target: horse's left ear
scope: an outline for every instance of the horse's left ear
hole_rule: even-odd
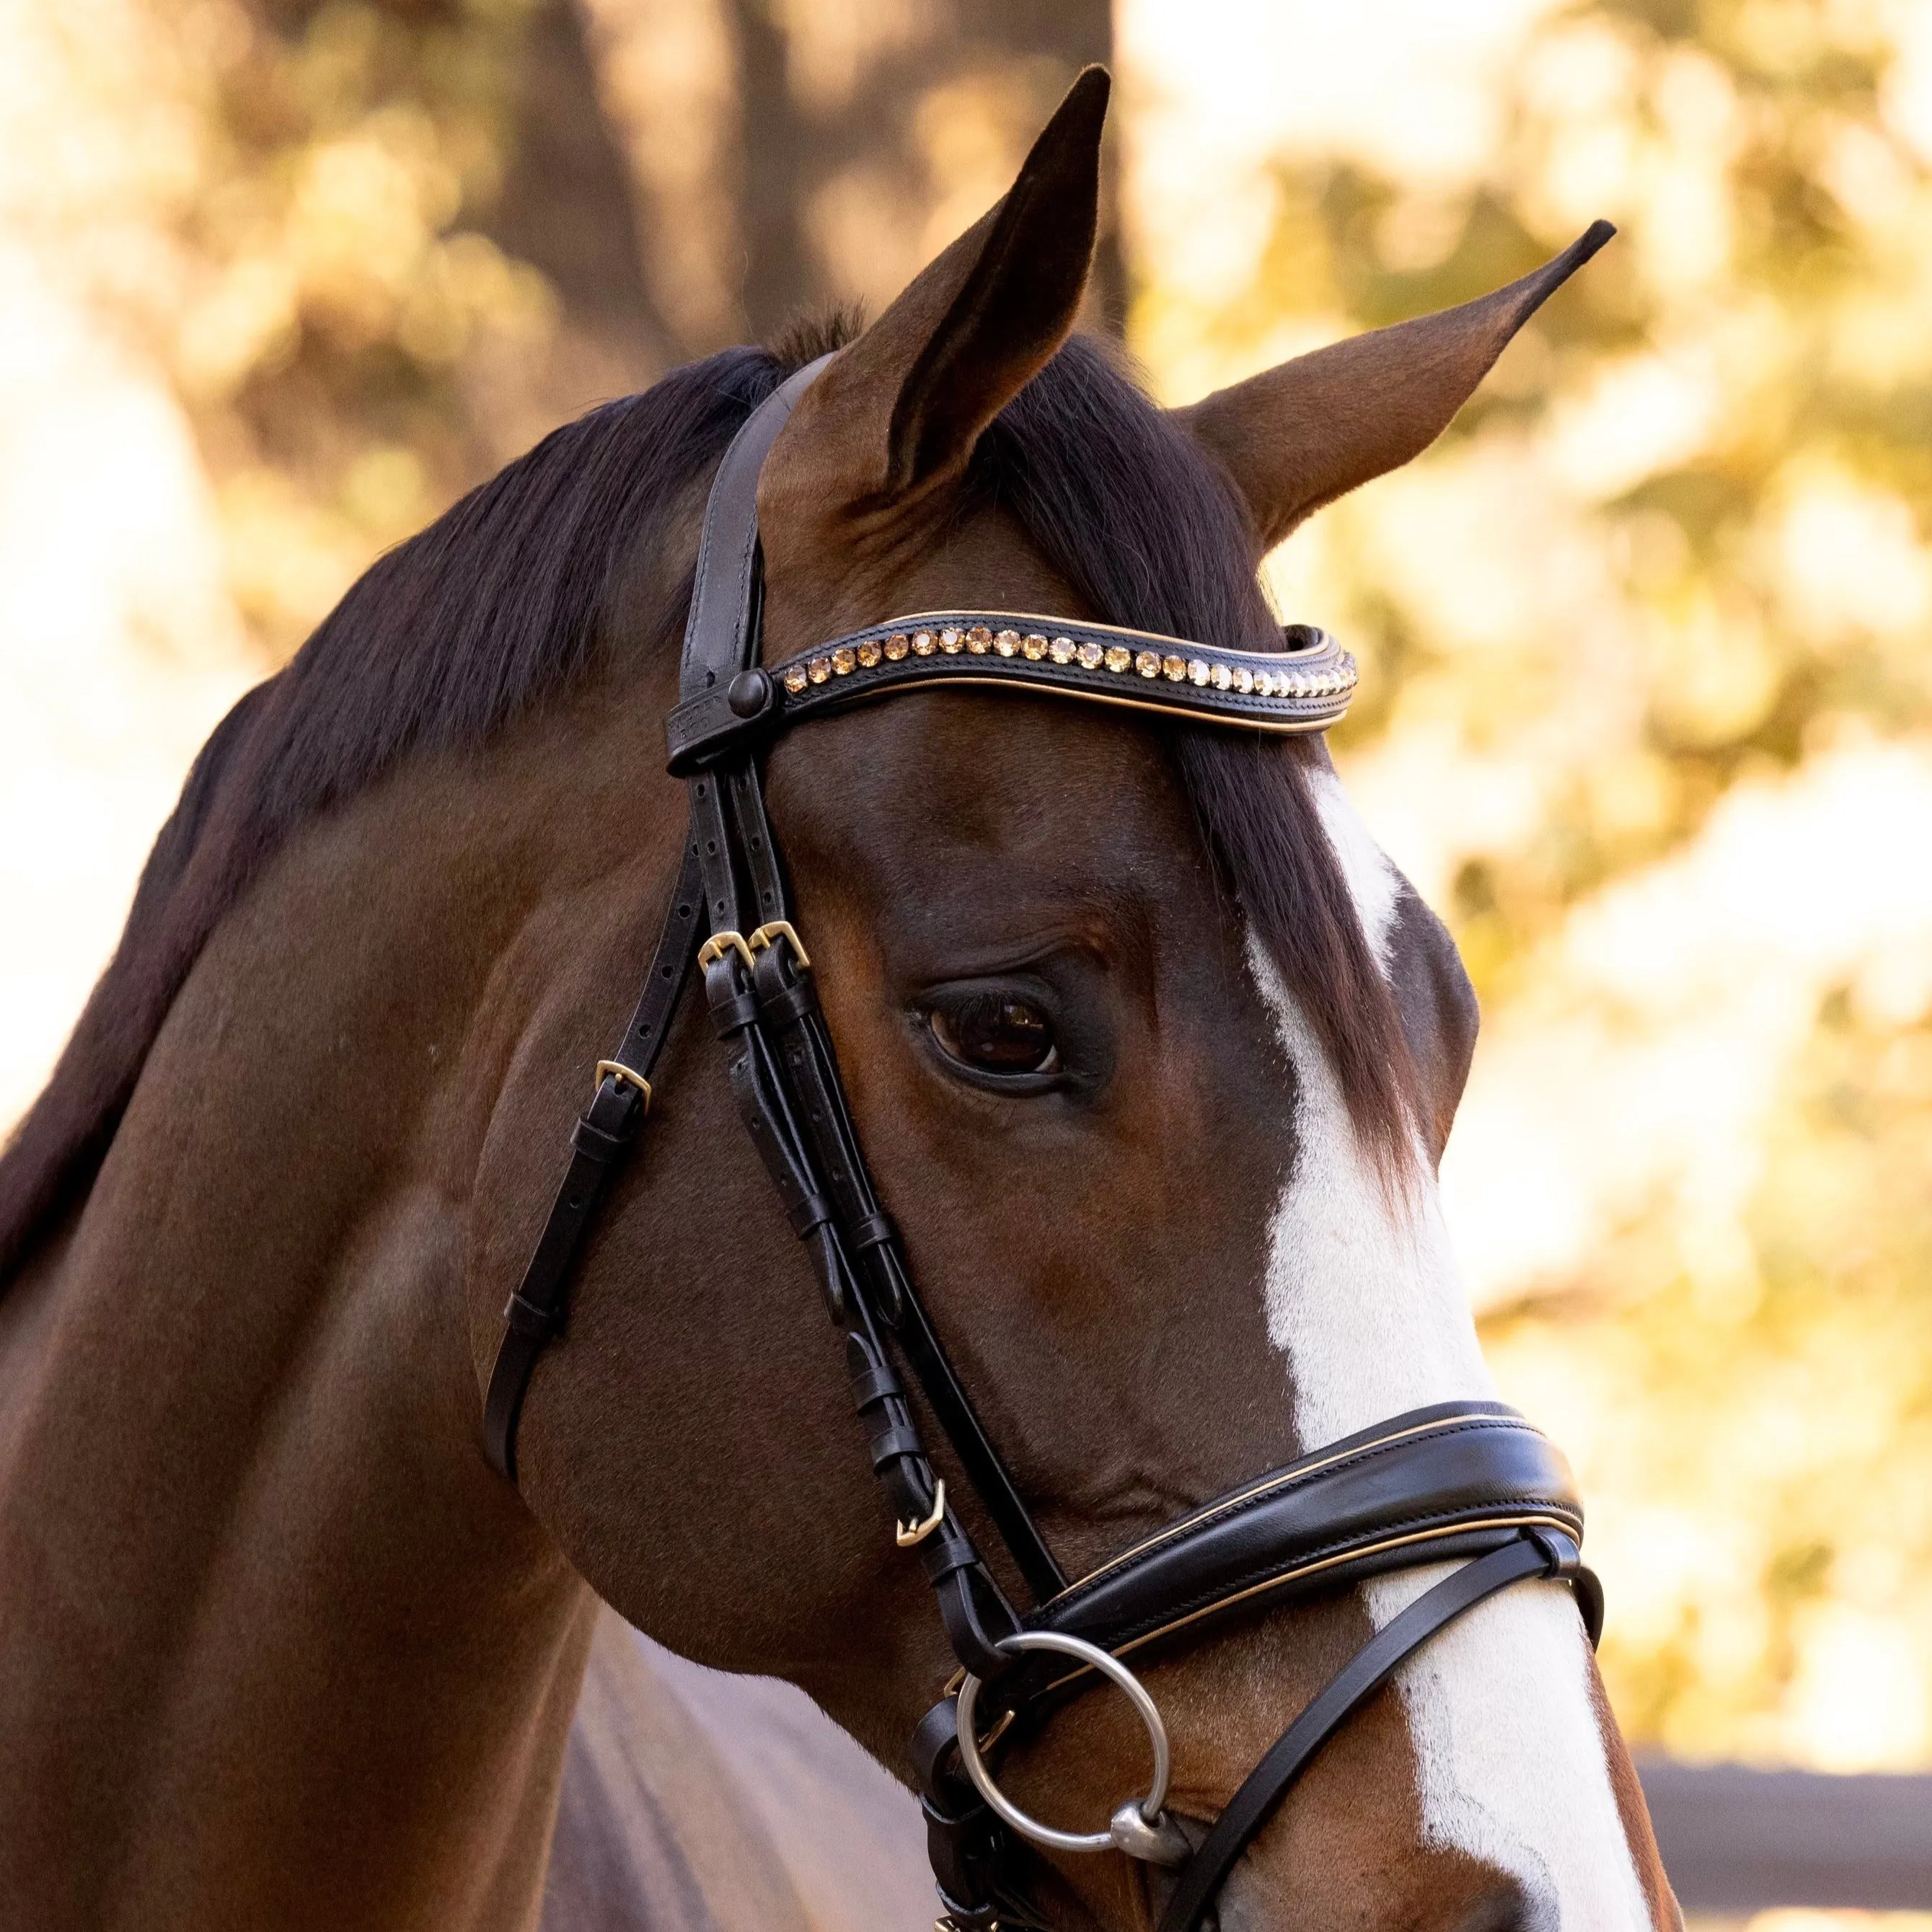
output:
[[[896,509],[962,473],[978,436],[1001,408],[1049,361],[1072,328],[1086,286],[1098,220],[1100,139],[1111,83],[1106,69],[1094,67],[1080,74],[1034,144],[1006,196],[923,270],[875,322],[842,352],[807,393],[773,453],[760,493],[761,512],[813,510],[834,514]]]
[[[1538,308],[1616,232],[1600,220],[1569,248],[1540,269],[1482,299],[1318,350],[1173,412],[1177,420],[1223,461],[1249,504],[1262,550],[1269,550],[1315,508],[1418,455],[1442,432],[1508,343]]]

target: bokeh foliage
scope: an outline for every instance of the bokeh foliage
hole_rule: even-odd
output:
[[[1174,400],[1318,342],[1486,292],[1608,214],[1622,236],[1530,326],[1436,452],[1324,513],[1270,565],[1283,608],[1340,631],[1365,659],[1364,700],[1337,747],[1366,815],[1455,927],[1486,1002],[1487,1041],[1446,1173],[1502,1380],[1576,1455],[1613,1606],[1605,1670],[1627,1723],[1677,1749],[1858,1765],[1932,1760],[1932,748],[1924,735],[1932,572],[1932,16],[1920,0],[1681,0],[1681,4],[1119,0],[1132,346]],[[73,546],[52,560],[25,496],[4,509],[13,638],[55,638],[20,689],[53,692],[68,657],[84,668],[8,741],[13,764],[57,753],[70,828],[158,739],[152,693],[225,624],[246,652],[202,676],[133,802],[127,878],[190,751],[235,688],[286,653],[369,559],[564,415],[817,297],[882,296],[992,195],[1071,69],[1106,50],[1107,9],[1000,0],[0,0],[0,298],[6,428]],[[1469,85],[1474,132],[1450,155],[1404,139],[1406,46],[1493,43]],[[44,952],[82,856],[50,846],[32,950]],[[1368,82],[1354,112],[1324,121],[1316,46]],[[176,415],[192,430],[208,515],[169,452]],[[1174,116],[1154,110],[1190,56],[1206,81]],[[23,443],[24,398],[46,392],[49,425]],[[1252,166],[1223,165],[1240,116]]]
[[[1283,604],[1343,632],[1364,656],[1366,700],[1338,738],[1338,754],[1375,822],[1456,927],[1503,1058],[1480,1068],[1466,1126],[1490,1170],[1470,1208],[1489,1348],[1506,1389],[1571,1444],[1613,1605],[1605,1674],[1632,1731],[1681,1750],[1864,1766],[1932,1760],[1932,989],[1913,820],[1882,809],[1900,787],[1916,810],[1932,766],[1923,732],[1932,668],[1932,129],[1919,9],[1809,0],[1616,0],[1530,11],[1485,81],[1490,134],[1465,166],[1403,166],[1362,142],[1296,139],[1288,116],[1259,179],[1270,213],[1244,280],[1203,293],[1143,250],[1132,339],[1177,400],[1305,344],[1468,298],[1532,267],[1600,214],[1623,233],[1525,332],[1442,445],[1412,470],[1336,506],[1276,554],[1272,576]],[[1511,1113],[1561,1122],[1592,1212],[1538,1246],[1510,1232],[1556,1210],[1490,1121]],[[1756,869],[1757,901],[1727,912],[1701,854]],[[1672,1104],[1678,1121],[1714,1120],[1688,1154],[1643,1144]],[[1656,1080],[1622,1078],[1662,1036],[1675,1045]]]

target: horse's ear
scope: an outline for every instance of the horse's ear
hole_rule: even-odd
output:
[[[801,401],[783,456],[774,451],[776,477],[789,501],[802,488],[824,508],[884,507],[961,472],[982,430],[1054,355],[1071,330],[1084,294],[1093,254],[1099,208],[1100,141],[1111,83],[1106,69],[1090,66],[1079,76],[1030,150],[1007,195],[928,266],[866,332],[841,353]]]
[[[1544,301],[1615,234],[1613,226],[1600,220],[1569,248],[1540,269],[1486,297],[1446,310],[1354,338],[1291,361],[1174,412],[1178,420],[1225,464],[1249,503],[1262,550],[1270,548],[1314,509],[1417,456],[1442,432],[1510,340]]]

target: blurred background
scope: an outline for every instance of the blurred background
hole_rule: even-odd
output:
[[[997,196],[1073,71],[1103,58],[1120,80],[1094,327],[1121,334],[1160,398],[1178,403],[1306,348],[1487,291],[1608,215],[1622,235],[1520,338],[1446,440],[1416,464],[1326,511],[1269,562],[1283,612],[1336,630],[1364,658],[1365,697],[1336,750],[1370,824],[1455,929],[1484,999],[1486,1029],[1444,1176],[1472,1291],[1504,1391],[1563,1439],[1578,1468],[1613,1610],[1602,1664],[1626,1731],[1673,1757],[1858,1772],[1932,1769],[1932,7],[1922,0],[0,0],[0,1126],[32,1099],[119,928],[140,862],[200,741],[238,692],[284,659],[364,566],[560,420],[814,303],[885,300]]]

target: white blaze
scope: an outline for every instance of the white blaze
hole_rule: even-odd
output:
[[[1540,1932],[1640,1932],[1651,1921],[1612,1792],[1588,1672],[1586,1643],[1569,1592],[1556,1583],[1526,1582],[1494,1597],[1435,1637],[1401,1667],[1397,1678],[1414,1743],[1424,1836],[1518,1877]],[[1250,943],[1250,965],[1297,1076],[1298,1156],[1273,1220],[1265,1296],[1269,1336],[1288,1359],[1299,1438],[1312,1448],[1416,1406],[1495,1394],[1454,1264],[1432,1174],[1422,1155],[1409,1202],[1393,1201],[1358,1142],[1331,1066],[1262,948]],[[1316,778],[1318,802],[1374,955],[1386,970],[1400,880],[1329,774]],[[1363,1593],[1378,1628],[1448,1571],[1436,1567],[1372,1581]]]

